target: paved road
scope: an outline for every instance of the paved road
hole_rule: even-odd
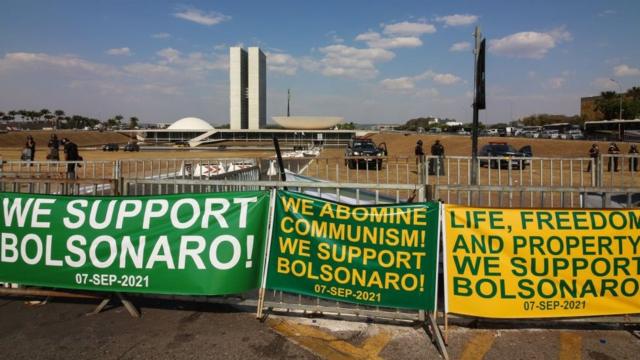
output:
[[[43,306],[27,306],[24,301],[11,301],[7,298],[0,298],[0,358],[5,359],[305,359],[317,359],[312,353],[288,341],[269,327],[255,319],[254,315],[227,306],[200,304],[185,304],[189,307],[173,303],[163,303],[145,304],[142,309],[143,315],[141,319],[132,318],[121,306],[93,316],[84,315],[95,308],[95,304],[81,303],[49,303]]]
[[[92,303],[51,302],[42,306],[31,306],[23,300],[0,297],[0,358],[7,359],[259,359],[434,359],[441,358],[423,328],[417,326],[397,326],[347,321],[293,317],[271,316],[264,322],[257,321],[252,313],[244,312],[230,306],[159,301],[139,303],[143,313],[142,319],[134,319],[121,307],[115,307],[95,316],[86,316],[96,305]],[[449,340],[448,352],[452,359],[637,359],[640,352],[640,339],[632,331],[583,329],[576,327],[569,329],[474,329],[466,327],[451,327],[448,334]]]

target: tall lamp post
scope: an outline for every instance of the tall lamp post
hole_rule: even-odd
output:
[[[619,82],[612,78],[609,79],[616,84],[619,88],[619,120],[622,120],[622,101],[623,97],[622,88]]]

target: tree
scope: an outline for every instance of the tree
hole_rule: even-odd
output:
[[[601,93],[600,98],[597,99],[595,103],[595,110],[602,114],[605,120],[617,119],[620,115],[620,100],[619,96],[616,92],[612,91],[606,91]]]
[[[338,124],[337,127],[338,129],[343,130],[354,130],[355,128],[355,124],[352,122],[348,123],[346,123]]]
[[[129,129],[133,129],[137,127],[138,127],[139,121],[140,120],[136,117],[130,117],[129,122]]]
[[[45,115],[44,116],[44,117],[47,121],[49,124],[53,125],[54,123],[53,119],[55,119],[55,115],[51,114],[47,114]]]
[[[21,110],[16,111],[16,114],[20,116],[20,120],[24,122],[27,117],[27,110],[23,109],[19,109]]]
[[[489,125],[489,128],[493,129],[504,128],[508,127],[508,124],[504,123],[495,123],[497,124],[493,124]]]
[[[632,100],[636,101],[640,101],[640,87],[633,87],[627,91],[626,96],[631,98]]]
[[[50,113],[50,111],[48,109],[44,108],[37,113],[39,114],[38,119],[40,120],[43,116],[46,120],[47,118],[47,117]]]
[[[63,110],[55,110],[54,113],[55,117],[56,115],[55,123],[55,127],[58,128],[60,127],[60,121],[64,119],[65,113]]]
[[[421,118],[416,118],[408,120],[404,125],[397,127],[401,130],[415,131],[419,128],[422,127],[420,128],[426,129],[435,124],[433,121],[436,119],[432,117],[419,117]],[[447,120],[442,120],[445,121]]]
[[[4,122],[8,123],[14,120],[15,118],[15,117],[8,114],[6,114],[2,116],[1,120],[6,121]]]
[[[520,123],[525,126],[541,126],[549,124],[558,123],[568,123],[572,124],[581,125],[585,122],[579,115],[567,116],[568,115],[545,114],[534,114],[529,116],[521,118]]]

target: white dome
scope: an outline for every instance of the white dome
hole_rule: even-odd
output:
[[[343,121],[343,117],[317,116],[273,116],[272,118],[274,122],[286,129],[298,129],[302,130],[323,129],[331,128]]]
[[[178,120],[168,127],[168,129],[175,130],[209,130],[214,129],[212,125],[205,121],[199,118],[191,117],[186,117]]]

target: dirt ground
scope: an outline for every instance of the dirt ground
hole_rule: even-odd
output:
[[[436,139],[440,140],[445,147],[446,155],[453,156],[471,156],[471,136],[419,134],[411,132],[382,132],[371,135],[376,143],[386,143],[390,156],[413,156],[414,148],[418,139],[423,140],[425,153],[430,154],[430,147]],[[588,157],[588,150],[593,142],[584,140],[537,139],[509,137],[480,137],[479,142],[479,149],[485,144],[492,142],[507,142],[517,148],[531,144],[534,157],[553,157],[557,158]],[[27,135],[32,135],[38,146],[36,154],[37,159],[45,157],[47,143],[52,131],[22,131],[0,134],[0,154],[6,159],[13,159],[25,143]],[[82,148],[100,146],[106,143],[115,143],[124,144],[130,139],[125,133],[70,130],[56,132],[59,138],[68,137]],[[183,158],[202,156],[206,158],[213,158],[243,156],[273,156],[273,149],[267,146],[264,151],[233,152],[224,150],[220,150],[216,147],[202,147],[203,151],[194,152],[179,150],[170,150],[170,157]],[[127,158],[128,153],[118,152],[109,153],[95,152],[88,153],[85,149],[84,153],[90,154],[89,159],[102,160]],[[142,152],[134,156],[147,159],[167,159],[166,155],[154,151],[150,152]],[[323,157],[343,157],[344,149],[328,148],[323,153]],[[619,146],[623,155],[628,152],[630,144],[622,142]],[[594,142],[600,145],[601,152],[606,153],[608,142]],[[234,145],[227,142],[225,145]],[[243,145],[247,143],[238,143]]]
[[[368,169],[362,165],[359,169],[349,169],[344,162],[344,148],[326,147],[318,158],[287,160],[290,170],[308,176],[341,183],[409,184],[414,185],[420,182],[418,166],[413,152],[417,140],[422,139],[426,153],[430,154],[430,148],[436,139],[440,139],[446,149],[445,176],[428,176],[428,184],[468,184],[470,171],[469,157],[471,150],[471,140],[469,136],[420,134],[396,132],[383,132],[371,135],[377,143],[386,143],[389,153],[381,170]],[[479,141],[479,147],[491,141],[507,142],[517,148],[530,144],[535,158],[525,169],[499,169],[479,168],[480,185],[575,187],[591,186],[595,176],[586,170],[589,162],[588,151],[592,142],[588,141],[489,137],[481,137]],[[99,165],[87,164],[80,175],[84,178],[108,176],[111,168],[109,163],[114,160],[123,160],[123,174],[146,169],[158,171],[179,169],[182,159],[202,160],[204,164],[213,164],[214,159],[274,159],[274,151],[266,145],[263,150],[222,150],[217,147],[206,147],[190,150],[179,148],[160,150],[143,149],[139,152],[105,152],[95,149],[95,142],[104,143],[107,139],[98,142],[100,136],[108,133],[89,132],[76,132],[87,136],[78,141],[86,147],[79,149],[85,161],[105,161]],[[631,187],[640,187],[640,174],[628,172],[627,163],[623,163],[619,173],[605,172],[602,183],[606,186]],[[18,160],[20,155],[19,148],[6,146],[0,142],[0,157],[4,160]],[[45,161],[46,148],[42,146],[36,152],[36,160]],[[407,198],[412,190],[404,190],[401,194],[396,191],[390,191],[397,198]],[[623,154],[627,153],[630,144],[622,142],[619,146]],[[606,153],[607,143],[599,142],[602,153]],[[49,133],[43,131],[39,136],[46,140]],[[119,136],[126,140],[126,136],[111,132],[109,136]],[[28,172],[39,171],[34,166]],[[547,205],[555,206],[555,202]]]
[[[273,151],[267,150],[244,151],[226,150],[211,149],[207,150],[162,150],[155,150],[135,152],[125,152],[121,150],[116,152],[109,152],[98,150],[89,150],[80,148],[79,152],[85,161],[100,161],[123,160],[144,160],[191,159],[208,159],[231,158],[259,158],[270,157],[274,155]],[[20,156],[20,151],[16,149],[12,149],[0,148],[0,157],[4,160],[19,160]],[[46,161],[46,149],[36,149],[35,161]]]
[[[34,131],[15,131],[4,133],[0,133],[0,149],[5,148],[10,148],[21,149],[25,144],[27,136],[31,135],[36,143],[37,149],[46,149],[51,134],[55,133],[59,139],[66,137],[81,147],[86,146],[96,146],[108,143],[113,143],[126,144],[130,138],[122,133],[108,131],[102,132],[95,131],[67,130],[52,131],[46,130],[38,130]]]
[[[371,136],[376,143],[385,142],[391,155],[413,155],[416,142],[420,139],[424,142],[423,148],[426,154],[430,154],[430,147],[438,138],[445,148],[446,155],[453,156],[471,156],[471,136],[418,134],[412,133],[384,132]],[[533,157],[552,157],[557,158],[588,157],[588,150],[594,142],[599,145],[601,153],[605,153],[609,143],[600,141],[550,139],[538,139],[515,137],[479,137],[478,151],[484,145],[490,142],[506,142],[518,149],[526,145],[532,145]],[[620,150],[624,155],[629,151],[630,143],[618,143]]]

